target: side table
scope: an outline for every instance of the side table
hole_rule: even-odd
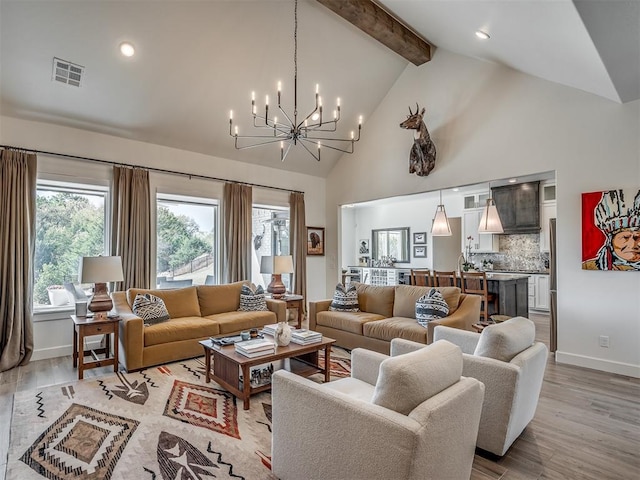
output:
[[[86,317],[71,315],[73,322],[73,367],[78,369],[78,378],[83,379],[84,370],[110,365],[114,365],[114,372],[118,372],[118,365],[119,317],[95,319],[91,317]],[[105,335],[105,346],[96,349],[88,350],[84,350],[84,341],[85,337],[93,335]],[[114,345],[113,352],[110,351],[110,342],[111,334],[114,334]],[[85,362],[85,356],[92,356],[93,361]],[[104,358],[99,358],[98,354],[104,354]]]
[[[304,298],[302,295],[288,294],[283,297],[279,299],[286,302],[287,309],[293,309],[293,308],[297,309],[297,327],[298,329],[302,328],[302,313]]]

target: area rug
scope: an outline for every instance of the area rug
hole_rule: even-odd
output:
[[[40,479],[164,479],[168,480],[243,479],[274,479],[270,469],[271,433],[271,397],[268,391],[251,397],[251,407],[249,411],[242,410],[242,403],[215,383],[205,383],[204,360],[200,358],[171,364],[134,373],[121,372],[98,378],[15,393],[7,474],[7,480]],[[350,367],[348,353],[332,352],[332,379],[349,375]]]

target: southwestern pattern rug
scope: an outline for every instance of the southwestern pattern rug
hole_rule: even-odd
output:
[[[204,361],[200,358],[130,373],[121,372],[100,378],[47,387],[15,394],[7,477],[11,480],[42,479],[137,479],[141,480],[274,479],[270,469],[271,431],[271,397],[269,391],[251,397],[251,410],[244,411],[240,402],[214,382],[206,384]],[[333,379],[348,376],[350,371],[349,355],[334,350],[331,373]]]

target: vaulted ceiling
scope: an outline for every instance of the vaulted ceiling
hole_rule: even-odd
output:
[[[234,122],[244,134],[251,129],[250,96],[254,90],[260,110],[268,93],[274,103],[277,82],[281,80],[283,104],[288,113],[293,109],[293,1],[273,0],[144,1],[65,1],[3,0],[0,5],[0,108],[3,115],[54,123],[216,156],[325,177],[341,154],[324,150],[319,163],[301,149],[292,150],[285,162],[280,162],[278,145],[237,151],[229,134],[229,111],[234,109]],[[379,4],[437,48],[454,52],[511,67],[522,72],[598,95],[618,103],[640,99],[640,3],[635,0],[462,0],[456,1],[380,0]],[[316,82],[320,85],[325,111],[332,111],[338,96],[341,100],[342,119],[339,133],[346,137],[356,127],[359,114],[367,121],[409,62],[315,0],[300,0],[298,43],[298,104],[301,116],[312,109]],[[52,81],[52,63],[54,56],[86,67],[81,87],[77,88]],[[118,45],[127,40],[136,46],[136,55],[128,59],[119,54]],[[480,28],[492,37],[482,42],[473,33]]]

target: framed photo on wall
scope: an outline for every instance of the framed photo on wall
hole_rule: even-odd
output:
[[[426,244],[427,242],[427,236],[426,232],[417,232],[413,233],[413,243],[416,244]]]
[[[427,256],[427,249],[426,245],[422,246],[422,245],[418,246],[414,246],[413,249],[413,257],[416,258],[426,258]]]
[[[316,255],[325,256],[325,227],[311,227],[307,226],[307,255]]]

